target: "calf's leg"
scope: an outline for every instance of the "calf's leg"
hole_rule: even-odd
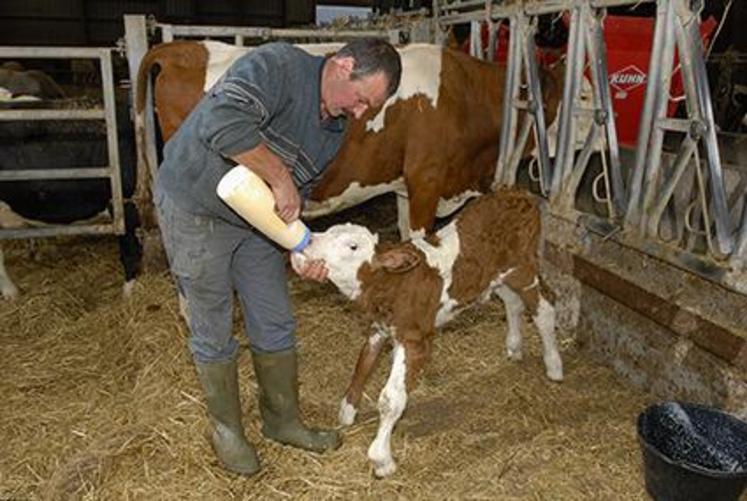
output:
[[[522,346],[523,342],[521,330],[522,316],[524,309],[524,303],[519,295],[506,285],[501,285],[495,289],[495,293],[504,303],[506,310],[506,316],[508,327],[506,342],[507,357],[512,360],[517,361],[522,360]]]
[[[406,377],[406,354],[404,346],[395,340],[392,355],[392,368],[386,384],[380,394],[378,405],[380,416],[379,427],[375,438],[368,450],[368,456],[373,464],[375,475],[380,478],[393,474],[397,468],[391,453],[391,435],[394,427],[405,408],[407,400],[407,394],[405,381]]]
[[[361,349],[351,381],[341,403],[338,417],[340,424],[347,426],[353,424],[357,413],[363,389],[380,354],[381,350],[387,339],[387,334],[377,331],[372,334],[364,343]]]

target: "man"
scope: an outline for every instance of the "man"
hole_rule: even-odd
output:
[[[260,470],[255,449],[245,438],[241,420],[236,361],[238,344],[232,335],[233,290],[237,291],[243,312],[259,389],[259,403],[264,436],[282,443],[318,452],[340,446],[338,433],[307,428],[299,418],[297,370],[293,317],[288,292],[284,251],[250,226],[216,196],[216,187],[221,177],[237,163],[248,167],[267,182],[275,197],[277,214],[288,223],[299,217],[303,197],[340,148],[348,115],[360,118],[367,110],[381,105],[398,87],[402,66],[396,50],[384,41],[365,39],[349,43],[330,58],[314,57],[294,46],[282,43],[265,44],[237,60],[201,101],[164,148],[164,159],[157,177],[155,197],[161,231],[173,274],[189,310],[190,346],[213,426],[212,444],[221,463],[230,471],[250,475]],[[304,278],[325,280],[326,268],[318,261],[297,272]]]

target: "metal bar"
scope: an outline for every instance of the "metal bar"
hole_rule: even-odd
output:
[[[113,224],[85,225],[78,225],[72,224],[70,225],[58,225],[29,228],[5,228],[0,231],[0,240],[25,238],[50,237],[63,235],[98,234],[112,234],[118,232]]]
[[[516,181],[516,174],[520,160],[525,149],[532,127],[532,119],[531,115],[526,115],[515,146],[509,161],[504,177],[504,184],[508,186],[513,186]]]
[[[689,23],[685,26],[681,25],[685,22],[680,12],[680,23],[676,23],[683,71],[683,80],[686,89],[695,94],[693,104],[697,104],[698,113],[707,126],[704,136],[705,150],[709,170],[710,194],[714,220],[719,251],[724,254],[728,254],[733,250],[734,242],[731,232],[724,181],[720,160],[716,135],[716,129],[707,77],[703,55],[704,51],[700,34],[698,16],[690,11]]]
[[[66,47],[36,47],[14,46],[0,46],[0,58],[17,58],[32,59],[36,58],[53,59],[97,59],[110,50],[107,48],[88,48]]]
[[[544,103],[536,57],[536,49],[534,37],[536,33],[536,24],[532,24],[530,30],[526,33],[524,48],[524,62],[529,86],[530,98],[532,102],[533,108],[535,131],[535,141],[537,145],[539,155],[540,181],[540,190],[544,196],[548,195],[549,188],[550,184],[551,168],[547,138],[547,131],[544,112]]]
[[[575,150],[575,125],[574,110],[579,87],[583,72],[585,54],[584,45],[584,38],[581,32],[581,7],[575,7],[571,13],[571,32],[568,45],[563,98],[558,131],[557,148],[551,190],[551,197],[560,194],[564,182],[571,172]]]
[[[663,118],[656,121],[656,126],[666,131],[678,132],[685,133],[689,133],[691,129],[692,125],[692,121],[688,119],[667,118]]]
[[[509,38],[508,59],[507,63],[503,97],[502,120],[499,147],[499,155],[494,176],[494,186],[502,183],[512,150],[512,138],[515,134],[516,130],[516,111],[511,104],[516,96],[518,96],[518,89],[515,88],[515,76],[518,72],[516,65],[521,64],[517,56],[517,51],[519,34],[516,29],[517,19],[513,16],[510,21],[510,27],[511,29]]]
[[[661,63],[666,35],[669,12],[669,0],[658,0],[657,9],[652,47],[648,69],[648,79],[644,102],[639,121],[639,130],[634,163],[628,179],[628,203],[625,218],[626,225],[636,225],[640,216],[640,199],[650,136],[654,121],[653,113],[660,81]]]
[[[106,124],[108,159],[110,168],[109,173],[112,200],[113,224],[116,234],[125,234],[123,199],[120,164],[116,110],[116,103],[114,93],[113,69],[111,58],[111,53],[107,51],[100,59],[100,68],[102,80],[102,87],[106,116],[105,120]]]
[[[647,219],[647,235],[654,237],[658,237],[659,233],[659,224],[663,213],[673,194],[675,189],[685,170],[697,146],[697,142],[691,136],[687,136],[681,145],[676,159],[673,164],[672,173],[663,185],[658,200],[652,207]]]
[[[470,55],[476,58],[480,59],[484,59],[482,48],[481,31],[481,25],[479,21],[472,21],[470,24]]]
[[[0,108],[0,122],[7,121],[32,121],[55,120],[100,120],[105,118],[105,109],[99,109],[74,110],[54,109],[4,109]]]
[[[161,35],[162,41],[166,43],[174,41],[174,36],[171,24],[169,25],[157,24],[156,26],[161,28]]]
[[[490,20],[507,19],[514,15],[521,13],[532,16],[556,13],[572,9],[578,5],[578,0],[550,0],[535,2],[516,3],[507,6],[497,0],[490,7],[488,16]],[[455,24],[462,24],[485,19],[487,13],[483,2],[475,1],[471,9],[468,9],[465,3],[458,7],[440,4],[435,0],[433,11],[438,25],[444,26]],[[591,8],[603,8],[652,2],[656,0],[593,0],[589,3]]]
[[[106,178],[110,177],[112,170],[108,167],[98,167],[84,168],[64,169],[45,169],[35,170],[31,169],[15,170],[4,170],[0,171],[0,181],[50,180],[75,179],[89,179]]]
[[[561,187],[562,191],[560,196],[561,206],[568,209],[572,208],[575,200],[575,195],[577,191],[584,173],[587,169],[590,158],[594,150],[593,146],[598,142],[600,131],[600,125],[594,122],[586,138],[583,146],[568,178]]]
[[[333,39],[340,38],[389,38],[389,32],[385,30],[326,30],[271,28],[261,27],[217,26],[180,25],[157,23],[157,27],[162,28],[162,36],[166,42],[165,33],[172,37],[178,36],[225,37],[242,36],[246,38],[329,38]]]
[[[665,31],[661,58],[658,62],[660,66],[658,85],[655,90],[654,120],[659,120],[666,117],[671,85],[671,77],[673,65],[675,44],[674,33],[674,9],[673,0],[666,0],[667,6],[667,13],[664,27]],[[642,187],[643,193],[642,205],[639,209],[638,227],[641,234],[645,234],[646,216],[649,212],[649,208],[654,199],[657,189],[664,135],[663,128],[653,128],[646,160]]]
[[[590,12],[587,34],[590,54],[592,73],[596,81],[595,86],[595,96],[599,108],[603,110],[607,144],[607,149],[609,153],[610,167],[611,194],[610,201],[613,210],[609,212],[610,217],[616,218],[624,212],[625,189],[622,178],[620,155],[611,95],[609,89],[609,81],[607,67],[607,56],[601,21],[598,13]],[[603,150],[602,155],[607,154]]]

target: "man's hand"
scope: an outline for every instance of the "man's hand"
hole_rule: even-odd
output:
[[[300,215],[302,201],[297,189],[294,184],[289,171],[280,158],[262,143],[254,148],[232,157],[237,163],[248,167],[270,185],[275,199],[276,212],[281,219],[287,223],[297,219]]]
[[[294,270],[301,278],[322,282],[326,281],[328,275],[328,271],[323,260],[315,260],[309,259],[298,253],[292,253],[290,257],[291,265]]]
[[[299,218],[300,214],[302,201],[297,189],[289,176],[282,181],[271,186],[275,200],[275,208],[276,212],[281,219],[287,223],[289,223]]]

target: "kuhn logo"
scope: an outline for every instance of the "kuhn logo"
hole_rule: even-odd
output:
[[[627,92],[636,87],[640,86],[646,82],[646,74],[634,65],[630,65],[609,76],[609,81],[611,86],[621,92]]]

